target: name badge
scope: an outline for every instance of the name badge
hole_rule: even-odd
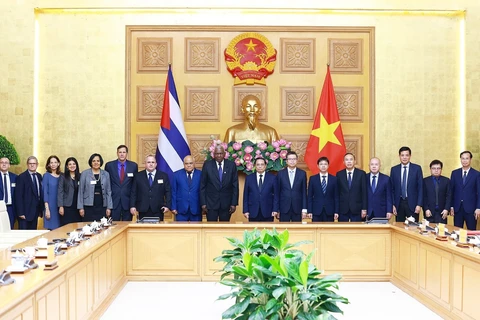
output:
[[[157,182],[159,183],[157,184],[163,184],[163,179],[159,179]]]
[[[127,177],[132,177],[135,175],[132,173],[127,173]]]
[[[16,187],[16,183],[11,183],[11,187]]]
[[[98,181],[94,180],[90,182],[91,185],[95,185],[97,182]]]

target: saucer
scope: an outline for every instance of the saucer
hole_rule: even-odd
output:
[[[19,267],[11,266],[11,265],[7,267],[6,270],[7,271],[11,273],[24,273],[30,269],[26,267]]]

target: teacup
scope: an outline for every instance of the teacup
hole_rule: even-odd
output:
[[[104,217],[102,218],[101,219],[101,224],[106,225],[108,221],[108,219]]]
[[[70,238],[75,239],[73,240],[77,239],[78,235],[78,232],[77,231],[73,231],[71,232],[70,233]]]
[[[27,257],[21,253],[17,250],[16,253],[11,256],[11,265],[16,268],[20,268],[24,267]]]
[[[35,257],[36,252],[36,248],[31,246],[29,246],[22,249],[22,250],[27,256],[28,257]]]
[[[98,222],[94,221],[90,224],[90,227],[94,230],[98,228],[99,224]]]
[[[44,237],[42,237],[37,240],[37,246],[41,248],[43,248],[47,247],[48,243],[48,239]]]
[[[82,230],[85,234],[87,234],[91,232],[91,227],[87,225],[83,227]]]

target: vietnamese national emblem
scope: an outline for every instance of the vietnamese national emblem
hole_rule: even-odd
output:
[[[275,50],[269,40],[261,34],[252,32],[241,34],[234,38],[229,44],[224,53],[227,69],[235,79],[234,85],[244,84],[251,85],[256,83],[265,85],[265,78],[273,73],[276,61],[277,50]]]

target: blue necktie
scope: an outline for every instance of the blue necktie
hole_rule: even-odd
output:
[[[259,182],[258,187],[259,185],[259,190],[261,190],[263,185],[263,181],[262,179],[263,175],[261,173],[259,176]]]
[[[188,185],[191,186],[192,182],[192,175],[191,177],[192,173],[191,172],[187,172],[188,176]]]
[[[326,180],[326,176],[322,176],[321,186],[322,188],[323,194],[326,194],[326,186],[327,188]]]
[[[372,192],[375,192],[376,186],[376,180],[377,176],[374,175],[372,178],[372,187],[371,185],[372,189]]]
[[[352,180],[351,172],[348,172],[348,185],[349,189],[351,188]]]
[[[39,197],[39,193],[37,181],[36,176],[35,174],[31,174],[32,179],[34,186],[34,191],[36,196]]]
[[[4,195],[4,198],[5,204],[8,204],[9,198],[8,198],[7,181],[7,175],[5,172],[3,182]]]
[[[221,182],[222,182],[223,171],[222,168],[221,162],[217,164],[219,164],[218,172],[219,176],[220,183]]]
[[[467,184],[466,183],[467,171],[464,171],[463,180],[463,185]]]
[[[147,174],[149,175],[149,182],[150,188],[152,186],[153,182],[153,180],[152,173]]]
[[[438,209],[439,207],[439,179],[434,177],[434,181],[435,197],[435,208]]]
[[[403,176],[402,181],[401,190],[402,194],[402,198],[405,199],[407,198],[407,166],[402,167],[404,168]]]

